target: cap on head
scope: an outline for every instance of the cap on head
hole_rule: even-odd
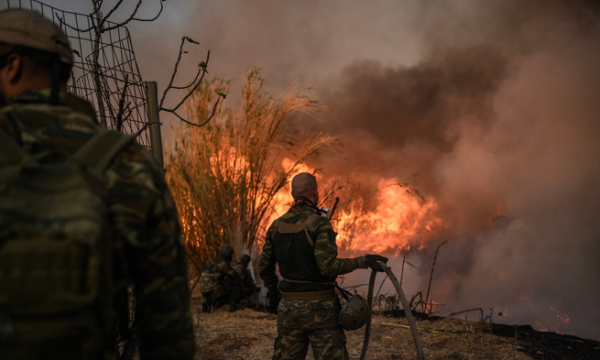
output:
[[[69,41],[66,35],[58,26],[38,12],[34,11],[19,9],[8,9],[0,11],[0,43],[39,50],[58,55],[61,63],[73,65],[73,55]]]
[[[234,251],[232,247],[229,245],[224,245],[220,248],[219,253],[224,259],[231,261],[230,260],[232,259]]]
[[[293,178],[291,183],[292,191],[292,195],[295,199],[298,195],[299,196],[310,198],[314,195],[314,193],[317,188],[317,183],[316,178],[311,173],[304,172],[297,175]]]
[[[251,260],[251,257],[248,255],[246,254],[242,256],[240,260],[242,263],[249,264]]]

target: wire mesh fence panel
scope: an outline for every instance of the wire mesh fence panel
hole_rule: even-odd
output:
[[[6,5],[0,8],[19,8],[37,11],[51,19],[65,31],[73,47],[74,62],[72,78],[68,86],[69,91],[89,101],[93,104],[100,122],[109,128],[137,136],[137,142],[149,149],[151,145],[147,117],[147,106],[144,83],[139,71],[129,31],[125,26],[106,21],[101,32],[97,32],[94,26],[96,19],[91,15],[61,10],[36,0],[1,0]]]

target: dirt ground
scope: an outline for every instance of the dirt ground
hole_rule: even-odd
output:
[[[198,350],[197,359],[216,360],[226,359],[263,360],[271,358],[276,331],[276,315],[247,309],[231,313],[226,306],[212,313],[208,314],[201,313],[196,307],[195,315]],[[545,358],[542,356],[530,356],[523,352],[523,347],[514,338],[495,336],[491,325],[450,318],[439,318],[435,320],[417,320],[417,325],[423,343],[426,359],[432,360],[439,359],[499,359],[524,359]],[[392,318],[376,315],[373,319],[370,344],[366,359],[379,360],[416,359],[416,351],[406,319]],[[348,349],[351,359],[358,359],[362,348],[364,329],[346,332],[348,339]],[[310,349],[308,359],[313,359]]]

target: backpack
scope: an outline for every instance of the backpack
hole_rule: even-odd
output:
[[[51,152],[34,155],[27,154],[0,128],[0,359],[100,359],[115,348],[116,315],[111,308],[112,253],[111,236],[108,224],[108,194],[103,174],[110,162],[123,147],[134,139],[114,131],[102,130],[97,133],[66,161],[59,163],[42,163],[38,161]]]

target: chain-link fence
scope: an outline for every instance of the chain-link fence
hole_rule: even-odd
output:
[[[88,100],[94,105],[100,122],[109,128],[136,135],[139,143],[147,148],[151,146],[149,131],[147,131],[147,105],[144,84],[140,74],[128,28],[106,21],[100,33],[94,27],[95,15],[81,14],[58,9],[35,0],[3,0],[5,5],[0,8],[20,8],[34,10],[51,19],[64,30],[70,40],[74,55],[74,65],[72,79],[68,90]]]

